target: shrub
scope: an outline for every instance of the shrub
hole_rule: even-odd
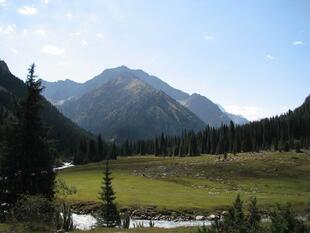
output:
[[[13,221],[16,221],[25,225],[30,231],[35,230],[43,230],[48,231],[56,228],[56,223],[57,209],[53,202],[41,196],[29,196],[25,195],[20,198],[17,202],[15,206],[12,211],[13,216]]]

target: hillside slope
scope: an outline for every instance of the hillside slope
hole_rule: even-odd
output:
[[[231,120],[226,114],[221,111],[219,107],[207,98],[198,94],[192,94],[192,95],[181,103],[185,104],[183,105],[193,112],[202,120],[210,125],[214,127],[219,127],[223,124],[229,125],[227,124],[229,124]]]
[[[96,134],[102,134],[105,138],[114,139],[121,142],[127,139],[134,140],[138,139],[153,138],[163,132],[169,135],[178,135],[185,129],[196,131],[205,127],[204,123],[190,111],[163,92],[155,89],[138,78],[134,76],[130,76],[126,73],[122,73],[117,77],[112,79],[96,89],[90,91],[77,99],[73,99],[64,103],[60,108],[63,113],[82,127]]]
[[[60,105],[65,101],[72,98],[76,99],[117,77],[120,75],[127,76],[134,76],[157,90],[162,91],[188,108],[202,120],[207,124],[214,127],[218,127],[222,124],[228,124],[232,120],[238,124],[235,116],[225,112],[221,112],[218,106],[213,103],[212,101],[205,97],[196,94],[190,95],[171,86],[157,77],[150,75],[144,71],[131,69],[125,66],[121,66],[114,68],[105,70],[100,74],[89,80],[84,83],[77,83],[68,79],[64,81],[50,82],[44,81],[43,84],[46,88],[43,93],[46,98],[56,105]]]
[[[70,120],[62,115],[56,107],[55,107],[46,100],[44,100],[44,107],[42,113],[42,118],[44,122],[50,129],[50,139],[56,139],[57,148],[61,150],[67,151],[71,151],[76,149],[80,138],[89,135],[87,132],[80,128]],[[14,106],[14,99],[18,100],[22,100],[26,96],[27,92],[27,88],[24,82],[16,77],[10,72],[6,63],[0,60],[0,107],[9,111],[12,111]]]

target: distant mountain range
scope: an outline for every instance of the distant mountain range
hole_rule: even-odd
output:
[[[102,134],[104,137],[114,139],[121,142],[127,139],[135,140],[149,138],[160,135],[162,132],[169,135],[179,135],[183,129],[189,129],[197,131],[205,127],[205,124],[194,114],[175,100],[163,92],[155,89],[134,76],[130,76],[127,74],[120,74],[115,78],[110,80],[99,87],[92,90],[86,93],[79,98],[67,101],[62,105],[58,107],[64,114],[84,128],[96,134]]]
[[[228,124],[231,120],[238,124],[243,124],[249,121],[241,116],[233,115],[221,110],[218,106],[207,98],[198,94],[194,94],[190,95],[171,86],[158,78],[143,71],[130,69],[125,66],[105,70],[97,76],[84,83],[78,83],[68,79],[63,81],[52,82],[42,81],[45,88],[43,95],[55,105],[68,117],[82,127],[94,133],[100,133],[104,136],[120,140],[127,138],[132,139],[140,139],[148,137],[153,137],[162,132],[173,135],[179,133],[185,129],[199,130],[208,125],[215,127],[219,127],[223,124]]]
[[[61,114],[58,109],[51,104],[51,103],[44,99],[43,104],[42,118],[45,125],[49,127],[49,134],[50,138],[56,142],[56,146],[58,150],[69,152],[75,151],[78,145],[80,138],[89,136],[91,135],[70,120]],[[13,75],[10,71],[7,65],[4,61],[0,60],[0,115],[4,111],[14,115],[14,107],[15,101],[19,101],[26,97],[27,91],[27,87],[24,82]]]
[[[224,112],[235,124],[239,125],[243,125],[249,123],[249,120],[248,120],[244,117],[242,115],[238,115],[227,112],[226,111],[222,106],[218,104],[218,106],[222,112]]]

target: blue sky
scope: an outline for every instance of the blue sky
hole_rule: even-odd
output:
[[[158,0],[154,1],[138,0],[38,0],[34,1],[20,0],[0,0],[0,58],[8,63],[12,72],[21,78],[25,77],[27,67],[34,61],[37,65],[37,71],[41,78],[48,80],[70,79],[81,82],[91,78],[105,69],[122,65],[132,68],[139,68],[159,77],[173,86],[190,93],[199,93],[222,105],[230,112],[242,114],[252,120],[281,113],[300,105],[306,96],[310,94],[310,0],[267,0],[247,1],[215,0],[211,1],[187,0]]]

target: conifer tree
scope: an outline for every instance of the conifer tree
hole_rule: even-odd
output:
[[[247,226],[251,233],[252,232],[258,232],[259,228],[260,228],[259,223],[260,225],[261,218],[257,205],[257,200],[255,197],[251,199],[248,209],[247,224],[249,226]]]
[[[0,177],[5,181],[2,185],[0,192],[4,190],[6,193],[4,197],[7,203],[13,203],[22,195],[41,195],[48,198],[53,198],[54,192],[54,184],[55,174],[53,170],[53,156],[51,155],[49,145],[47,141],[46,129],[41,121],[42,99],[41,93],[43,89],[41,85],[41,81],[36,79],[35,70],[35,64],[30,66],[26,82],[27,88],[27,96],[20,106],[17,107],[16,114],[16,119],[12,124],[7,133],[7,137],[4,155],[1,162]]]
[[[115,142],[114,142],[111,149],[110,153],[109,158],[115,160],[117,159],[117,155],[116,152],[117,154],[116,150],[116,146]]]
[[[95,141],[92,139],[90,139],[89,141],[89,145],[88,149],[89,147],[88,153],[88,157],[91,162],[96,162],[98,161],[97,156],[97,150]]]
[[[105,163],[105,167],[103,180],[101,190],[102,190],[100,194],[100,199],[102,202],[100,209],[101,224],[104,226],[109,227],[115,227],[119,225],[120,223],[120,216],[115,203],[114,204],[115,198],[115,194],[112,187],[112,181],[111,174],[109,166],[109,160],[107,159]]]
[[[97,139],[97,144],[98,152],[97,150],[98,155],[98,159],[99,161],[104,159],[104,152],[103,143],[101,135],[99,135]]]

